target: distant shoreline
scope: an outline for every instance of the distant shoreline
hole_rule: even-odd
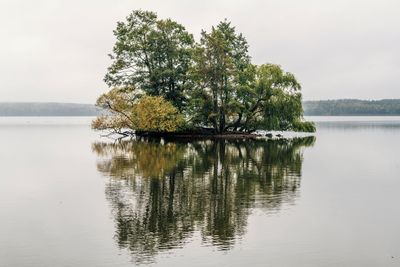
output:
[[[400,114],[387,115],[379,114],[362,114],[360,115],[356,114],[352,114],[346,115],[340,114],[342,115],[303,115],[306,117],[399,117],[400,115]]]
[[[349,99],[341,99],[337,100],[328,100],[306,101],[303,102],[305,116],[341,116],[345,117],[354,116],[400,116],[400,99],[367,100]],[[0,117],[80,117],[97,116],[101,113],[101,109],[92,104],[86,104],[54,102],[0,102]]]
[[[400,116],[400,99],[393,99],[371,100],[347,99],[340,99],[338,100],[330,100],[308,101],[303,101],[304,115],[307,116]]]
[[[2,118],[9,117],[96,117],[96,115],[87,115],[81,114],[83,115],[0,115],[0,117],[4,117]]]
[[[47,103],[31,102],[0,102],[0,117],[61,117],[65,116],[72,117],[97,116],[101,113],[101,109],[98,108],[91,104],[64,103],[46,102]]]

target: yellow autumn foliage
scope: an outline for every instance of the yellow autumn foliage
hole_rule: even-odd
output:
[[[143,96],[138,102],[133,105],[132,114],[132,122],[135,130],[142,131],[167,132],[174,132],[183,124],[184,120],[182,114],[180,114],[177,108],[160,96]]]
[[[143,96],[137,93],[135,89],[123,87],[121,88],[115,88],[104,94],[99,97],[96,103],[97,106],[102,108],[106,112],[92,121],[92,128],[98,130],[111,130],[116,132],[120,132],[124,129],[129,129],[137,131],[166,132],[173,132],[178,130],[178,128],[184,124],[184,120],[183,116],[175,106],[160,96]]]

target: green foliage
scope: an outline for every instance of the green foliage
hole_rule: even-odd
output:
[[[248,129],[282,130],[283,129],[287,130],[292,129],[291,122],[295,119],[301,118],[302,114],[301,103],[300,85],[295,78],[293,74],[284,72],[280,66],[271,64],[265,64],[255,68],[255,76],[253,85],[251,86],[250,95],[245,98],[243,102],[247,103],[247,108],[242,110],[244,119],[244,127]]]
[[[216,133],[231,131],[251,132],[257,130],[280,130],[315,131],[313,124],[304,122],[300,86],[293,74],[283,71],[280,66],[271,64],[256,66],[251,63],[246,39],[226,20],[221,22],[209,32],[202,31],[200,41],[195,43],[192,35],[187,32],[183,26],[169,19],[161,21],[154,12],[134,11],[127,17],[126,22],[119,22],[114,33],[117,38],[112,57],[113,61],[105,78],[108,85],[120,87],[100,97],[97,104],[110,112],[114,117],[108,115],[100,117],[92,123],[95,129],[115,129],[119,131],[124,128],[146,131],[173,131],[183,127],[187,130],[200,127],[212,128]],[[158,97],[153,99],[143,98],[144,105],[136,103],[137,99],[143,95]],[[164,110],[160,111],[158,104],[164,105]],[[173,126],[171,118],[179,120]],[[180,112],[178,117],[177,110],[172,110],[172,105]],[[136,121],[140,117],[140,123]]]
[[[126,18],[126,22],[119,22],[114,33],[117,39],[111,58],[113,62],[109,68],[105,78],[106,83],[110,86],[131,86],[139,88],[149,95],[156,96],[162,96],[180,109],[185,105],[186,100],[184,94],[185,88],[185,84],[188,80],[188,72],[191,62],[191,50],[194,43],[193,36],[187,32],[182,25],[169,19],[163,20],[158,19],[156,14],[152,12],[138,10],[133,12]]]
[[[194,55],[195,65],[193,71],[196,80],[195,97],[191,100],[200,103],[200,114],[205,120],[202,122],[206,125],[212,125],[217,132],[222,132],[226,130],[227,122],[231,116],[235,114],[238,107],[238,104],[235,99],[237,92],[247,81],[245,78],[246,71],[250,66],[250,57],[248,54],[248,45],[246,40],[241,34],[237,34],[234,27],[231,26],[229,22],[223,21],[216,26],[218,27],[213,27],[210,33],[202,31],[200,42],[197,47]],[[199,95],[202,99],[195,98]],[[199,115],[195,113],[194,116]]]
[[[294,131],[303,132],[315,132],[316,130],[315,124],[313,122],[307,121],[300,121],[296,120],[298,121],[294,121],[292,125],[293,125],[292,128]]]
[[[257,76],[257,87],[259,88],[259,92],[264,92],[266,101],[262,105],[263,113],[262,120],[258,126],[260,128],[267,130],[290,130],[299,131],[314,132],[315,128],[312,123],[303,121],[302,97],[300,92],[301,88],[300,84],[298,83],[293,74],[283,71],[280,66],[268,64],[259,66]]]

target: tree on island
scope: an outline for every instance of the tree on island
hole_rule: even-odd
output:
[[[215,133],[240,132],[249,133],[259,130],[274,130],[315,131],[314,123],[303,121],[303,110],[301,102],[301,87],[293,74],[284,71],[279,65],[269,64],[258,66],[252,64],[248,51],[248,43],[242,34],[237,33],[231,23],[225,20],[213,27],[210,32],[202,31],[200,41],[195,43],[193,35],[187,32],[184,26],[170,19],[158,19],[154,12],[137,10],[131,13],[124,22],[119,22],[114,33],[117,40],[110,56],[113,61],[104,80],[112,89],[98,98],[96,105],[108,111],[94,120],[92,125],[94,129],[107,130],[118,133],[135,132],[172,132],[201,133],[206,129]]]

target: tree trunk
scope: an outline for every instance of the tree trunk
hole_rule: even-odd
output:
[[[213,114],[214,117],[213,122],[215,131],[218,132],[218,121],[217,117],[218,115],[218,95],[217,90],[219,89],[215,86],[214,85],[213,92]]]
[[[224,132],[225,128],[225,115],[223,109],[224,108],[220,108],[220,112],[219,125],[219,131],[220,133]]]

